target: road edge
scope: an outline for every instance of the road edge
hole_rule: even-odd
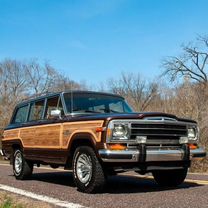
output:
[[[73,203],[66,201],[64,201],[54,198],[42,195],[41,195],[27,191],[22,189],[16,188],[9,186],[1,184],[0,185],[0,189],[6,191],[14,193],[18,195],[20,195],[37,200],[49,203],[50,204],[52,204],[56,206],[67,208],[87,208],[79,204]]]

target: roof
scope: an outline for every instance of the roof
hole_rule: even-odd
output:
[[[30,102],[32,102],[38,100],[44,99],[46,98],[55,96],[66,93],[70,93],[75,94],[73,93],[80,94],[91,94],[91,93],[95,94],[99,94],[111,96],[122,98],[124,97],[121,96],[116,94],[104,92],[92,91],[73,90],[71,91],[69,90],[65,91],[55,92],[50,92],[38,94],[36,94],[25,99],[21,101],[18,105],[26,104]]]

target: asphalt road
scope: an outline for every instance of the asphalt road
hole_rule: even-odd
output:
[[[186,208],[190,207],[195,208],[208,208],[208,175],[202,174],[204,175],[192,174],[188,175],[186,182],[179,187],[174,189],[162,189],[150,178],[145,178],[140,176],[133,172],[111,177],[108,179],[107,184],[103,192],[98,194],[84,194],[77,191],[74,185],[71,172],[49,169],[35,168],[34,173],[31,179],[24,181],[18,181],[14,178],[11,167],[6,164],[0,164],[0,184],[6,185],[43,195],[78,204],[88,207],[105,208],[118,208],[122,207],[135,208],[156,208],[168,208],[173,207]]]

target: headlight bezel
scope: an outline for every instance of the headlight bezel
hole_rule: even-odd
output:
[[[129,132],[128,125],[120,123],[121,124],[117,123],[119,124],[114,124],[114,126],[112,130],[112,137],[115,138],[127,139],[127,137],[129,134]]]
[[[107,134],[107,140],[108,144],[110,142],[121,142],[129,140],[130,134],[129,122],[122,122],[113,120],[109,122],[107,130],[108,131]],[[121,131],[121,128],[123,128],[124,132],[123,134],[117,135],[115,133],[115,127],[117,128],[117,133],[118,131],[119,126]]]
[[[199,142],[199,129],[197,125],[188,125],[187,130],[187,135],[189,142],[190,143],[196,142],[194,143]]]

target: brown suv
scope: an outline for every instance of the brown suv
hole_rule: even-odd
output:
[[[50,165],[53,169],[63,165],[65,169],[72,169],[75,183],[80,191],[89,193],[94,192],[103,187],[107,175],[111,174],[115,174],[120,171],[133,170],[141,174],[152,172],[154,178],[158,184],[168,186],[176,186],[182,183],[185,179],[190,162],[192,158],[203,158],[206,154],[204,150],[197,145],[199,140],[197,124],[194,120],[181,119],[169,114],[151,112],[147,113],[143,112],[139,113],[133,112],[123,98],[117,95],[105,93],[82,91],[72,91],[70,92],[52,93],[25,101],[17,105],[15,109],[10,123],[4,131],[2,142],[2,153],[4,157],[10,159],[16,179],[24,179],[30,176],[32,173],[34,165],[41,166],[39,164]]]

